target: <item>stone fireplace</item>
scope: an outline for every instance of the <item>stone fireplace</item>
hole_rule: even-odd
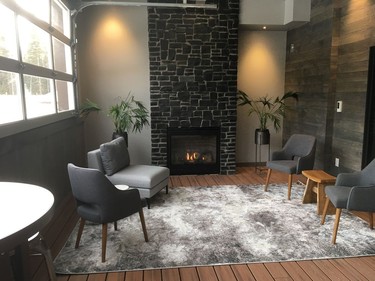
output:
[[[149,34],[151,111],[152,164],[168,166],[168,128],[220,128],[218,170],[219,174],[234,174],[236,169],[235,158],[237,103],[236,97],[237,93],[238,26],[239,6],[239,0],[207,0],[206,4],[218,4],[218,9],[172,8],[148,8],[149,22]]]
[[[168,128],[167,133],[167,166],[169,167],[171,175],[196,174],[215,174],[220,173],[220,128],[216,127],[198,128]]]

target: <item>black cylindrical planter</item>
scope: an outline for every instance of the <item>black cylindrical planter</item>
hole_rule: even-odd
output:
[[[113,132],[112,136],[112,140],[113,140],[119,137],[123,137],[126,143],[126,144],[128,148],[128,133],[126,132],[123,133],[119,133]]]
[[[268,129],[265,130],[257,129],[255,131],[255,144],[261,145],[266,144],[270,144],[270,133]]]

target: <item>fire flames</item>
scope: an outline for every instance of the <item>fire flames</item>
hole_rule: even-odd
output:
[[[207,158],[205,154],[202,154],[198,152],[186,152],[186,155],[185,160],[191,162],[203,161],[204,163],[207,159]]]
[[[187,152],[186,155],[186,160],[189,161],[195,161],[199,159],[200,157],[200,153],[198,152],[191,152],[193,153]]]

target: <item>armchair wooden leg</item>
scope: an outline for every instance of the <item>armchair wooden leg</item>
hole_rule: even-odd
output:
[[[336,212],[335,219],[333,235],[332,239],[332,243],[335,244],[336,244],[336,240],[339,224],[340,219],[341,215],[342,209],[338,208],[336,208]]]
[[[141,220],[142,228],[144,235],[145,241],[148,242],[149,240],[148,241],[148,237],[145,221],[143,211],[143,210],[142,208],[139,212],[140,220]]]
[[[267,191],[270,178],[272,170],[273,169],[268,169],[266,180],[265,187],[264,186],[264,191]]]
[[[118,229],[117,221],[115,221],[114,224],[114,230],[117,231]]]
[[[325,222],[325,220],[328,208],[330,201],[331,200],[327,197],[326,196],[324,207],[322,216],[321,220],[321,224],[322,226]]]
[[[288,200],[292,199],[291,198],[291,194],[292,182],[292,176],[293,178],[292,174],[289,174],[288,179],[288,193],[287,197],[288,195]]]
[[[106,252],[107,236],[107,224],[105,223],[106,224],[102,224],[102,262],[105,262],[106,256]]]
[[[368,213],[369,217],[369,225],[370,229],[373,229],[373,213],[371,212]]]
[[[168,194],[169,190],[168,184],[166,187],[166,194]]]
[[[77,237],[75,245],[75,248],[78,248],[79,246],[80,241],[83,231],[85,223],[85,219],[81,218],[80,221],[79,229],[78,230]]]

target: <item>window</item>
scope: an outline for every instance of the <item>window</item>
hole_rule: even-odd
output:
[[[51,69],[52,65],[51,59],[50,34],[39,28],[27,20],[19,16],[18,17],[18,31],[21,50],[22,58],[23,62]]]
[[[20,83],[19,74],[10,72],[0,71],[0,93],[1,91],[0,100],[0,124],[3,124],[16,121],[23,119],[22,100],[20,87]]]
[[[70,12],[60,0],[0,0],[0,126],[15,122],[22,122],[44,116],[58,115],[75,109],[75,100],[73,80],[72,52],[70,40]]]
[[[1,20],[0,33],[0,56],[1,56],[13,59],[17,59],[16,33],[16,31],[14,19],[14,15],[12,11],[1,5],[0,6],[0,16]],[[3,23],[6,22],[6,24]]]

